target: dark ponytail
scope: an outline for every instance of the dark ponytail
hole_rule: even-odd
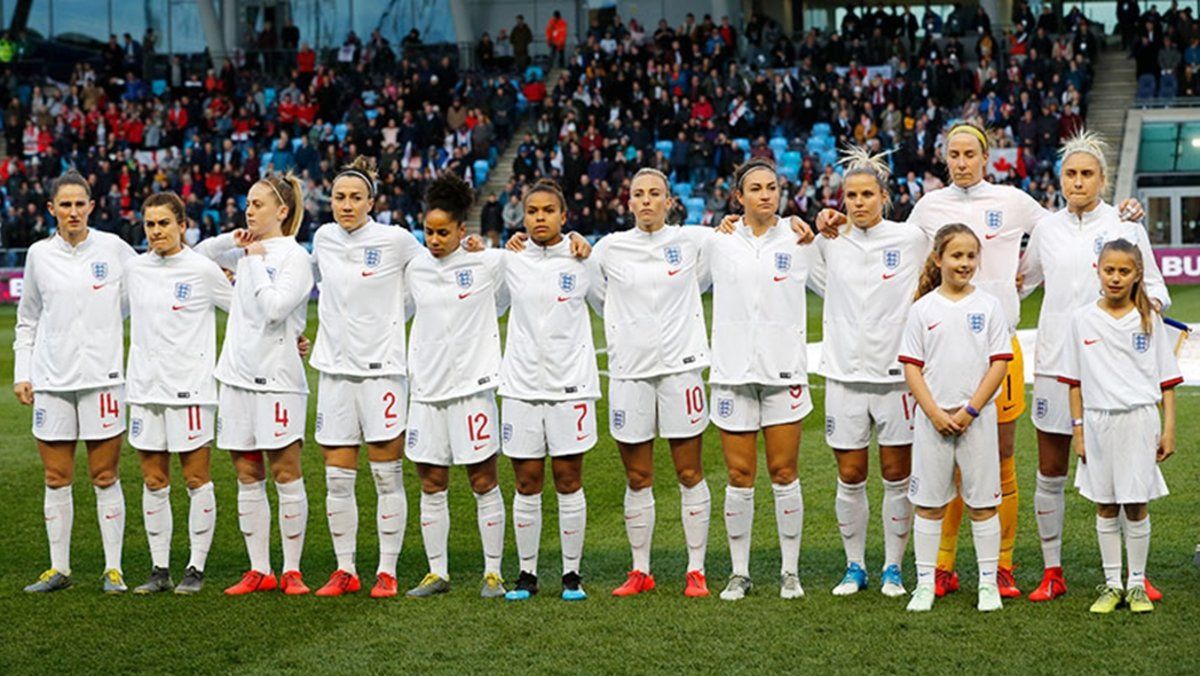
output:
[[[948,244],[955,236],[961,234],[969,236],[975,241],[978,249],[980,242],[974,232],[967,226],[961,223],[953,223],[941,227],[936,233],[932,250],[925,263],[914,298],[914,300],[919,299],[941,285],[942,281],[939,260],[943,255]]]

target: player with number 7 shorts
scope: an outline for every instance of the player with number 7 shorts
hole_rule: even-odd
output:
[[[86,444],[105,558],[103,591],[114,594],[127,591],[120,568],[126,507],[117,471],[123,433],[125,429],[122,356],[124,340],[122,290],[125,268],[136,252],[117,236],[88,228],[88,217],[94,207],[88,182],[74,170],[49,183],[49,209],[58,229],[55,235],[32,244],[27,254],[14,338],[14,391],[21,404],[33,407],[33,433],[43,462],[45,487],[44,516],[50,551],[50,568],[24,591],[42,594],[71,587],[70,543],[74,512],[72,489],[75,449],[80,439]]]
[[[198,593],[203,586],[205,565],[216,522],[216,500],[210,473],[211,445],[214,438],[217,386],[213,375],[216,351],[216,307],[228,313],[233,299],[233,288],[218,264],[182,244],[187,222],[183,200],[170,191],[152,194],[142,205],[143,225],[150,251],[131,261],[126,278],[131,330],[127,385],[130,413],[129,443],[139,452],[143,477],[142,510],[153,567],[147,582],[134,589],[135,595],[173,591],[182,595]],[[190,500],[188,523],[190,559],[179,587],[173,585],[169,567],[173,520],[170,498],[170,457],[179,457]]]
[[[303,196],[300,181],[291,175],[261,179],[249,190],[246,213],[247,228],[201,242],[196,250],[226,265],[236,259],[236,282],[233,302],[215,375],[220,384],[217,432],[217,445],[230,451],[238,479],[238,517],[251,565],[240,581],[224,590],[227,595],[241,595],[280,588],[287,595],[308,594],[299,569],[308,518],[308,500],[299,464],[304,436],[308,387],[304,366],[295,346],[307,323],[307,306],[314,280],[308,252],[294,239],[303,217]],[[278,581],[270,564],[270,508],[267,500],[264,455],[269,462],[279,499],[279,523],[283,549],[283,575]]]

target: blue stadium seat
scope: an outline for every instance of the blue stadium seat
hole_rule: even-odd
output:
[[[422,246],[426,245],[425,244],[425,234],[423,228],[418,228],[411,231],[413,235]]]
[[[749,139],[743,138],[733,138],[732,143],[733,147],[738,148],[744,152],[748,152],[751,148]]]
[[[777,158],[787,151],[789,142],[784,138],[780,137],[774,137],[769,140],[768,145],[774,153]]]
[[[799,165],[787,164],[783,164],[778,167],[779,173],[790,181],[795,181],[799,172]]]
[[[348,134],[348,126],[344,123],[340,123],[334,126],[334,133],[339,142],[345,142]]]
[[[821,156],[822,170],[824,165],[831,165],[840,170],[840,165],[836,165],[839,159],[837,151],[831,148],[822,152]]]
[[[166,80],[160,79],[154,79],[151,84],[151,90],[154,95],[160,97],[166,93],[167,89],[167,84]]]
[[[814,135],[827,136],[831,136],[831,126],[827,123],[821,122],[813,125],[812,132]]]
[[[531,65],[526,70],[524,76],[525,81],[530,82],[544,79],[544,72],[539,66]]]
[[[661,151],[668,159],[673,149],[673,142],[669,140],[660,140],[655,143],[655,151]]]
[[[798,151],[788,150],[779,155],[780,159],[779,165],[784,166],[792,166],[799,168],[803,160],[802,154]]]
[[[264,168],[268,166],[271,162],[273,158],[273,152],[263,152],[260,156],[260,166]]]
[[[302,142],[301,138],[298,137],[291,139],[291,143],[293,152],[297,151],[300,147]]]
[[[705,210],[705,199],[698,197],[689,197],[682,200],[687,212],[687,218],[686,222],[694,224],[700,223]]]
[[[678,198],[689,198],[692,194],[692,185],[689,183],[674,183],[672,186],[672,191]]]
[[[275,102],[277,95],[276,89],[272,87],[267,87],[263,89],[264,103],[266,107],[270,107]]]
[[[490,167],[486,160],[477,160],[472,164],[474,175],[475,185],[479,186],[486,182]]]
[[[364,113],[367,120],[372,120],[378,118],[378,109],[374,108],[368,108]]]

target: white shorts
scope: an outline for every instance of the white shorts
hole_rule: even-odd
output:
[[[36,439],[47,442],[109,439],[124,432],[126,428],[124,393],[123,385],[66,392],[34,392],[32,433]]]
[[[219,408],[217,418],[217,442],[219,447],[232,451],[274,450],[283,448],[304,438],[307,407],[307,394],[251,391],[233,386],[221,385],[219,392]]]
[[[1157,406],[1147,405],[1127,411],[1107,411],[1085,410],[1083,436],[1087,462],[1077,462],[1075,484],[1083,496],[1098,504],[1140,504],[1168,495],[1168,490],[1156,459],[1161,427]]]
[[[1033,387],[1033,423],[1036,429],[1043,432],[1071,436],[1073,431],[1069,402],[1069,385],[1049,376],[1035,375]]]
[[[413,401],[410,406],[405,453],[410,461],[436,466],[471,465],[479,463],[493,456],[499,451],[498,416],[494,389],[451,400],[434,403]]]
[[[376,443],[394,440],[406,430],[408,415],[408,380],[402,376],[356,377],[320,373],[319,379],[315,428],[315,441],[322,446],[357,446],[362,443]]]
[[[913,443],[914,418],[918,406],[906,383],[846,383],[826,378],[825,389],[825,436],[827,445],[836,450],[855,450],[869,448],[873,428],[877,438],[877,444],[884,446],[905,446]]]
[[[551,401],[528,401],[504,397],[501,404],[501,436],[503,453],[508,457],[526,459],[537,459],[581,454],[594,447],[597,441],[596,402],[591,400]]]
[[[705,402],[702,369],[644,379],[628,380],[609,379],[609,402],[610,434],[618,443],[635,444],[653,440],[657,435],[668,439],[696,437],[708,426],[709,417]]]
[[[942,436],[919,408],[915,418],[911,473],[908,496],[911,503],[917,506],[935,508],[948,504],[960,491],[956,489],[955,474],[956,465],[961,474],[961,496],[968,507],[979,509],[997,506],[1001,501],[1000,467],[996,405],[990,402],[962,436]]]
[[[806,385],[786,386],[768,386],[755,384],[743,385],[715,385],[711,386],[710,399],[714,425],[727,432],[756,432],[764,427],[793,423],[803,420],[813,408],[810,393]]]
[[[131,446],[139,451],[183,453],[193,451],[210,444],[214,438],[216,407],[211,405],[173,406],[158,404],[131,404],[128,440]]]

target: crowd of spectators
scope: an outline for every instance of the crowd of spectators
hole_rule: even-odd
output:
[[[45,208],[44,183],[71,165],[88,177],[97,204],[90,224],[139,244],[143,240],[137,213],[144,198],[156,191],[172,189],[184,197],[191,226],[190,241],[242,226],[245,196],[251,184],[270,172],[293,171],[307,183],[307,217],[300,238],[305,241],[314,225],[331,220],[330,183],[338,168],[359,153],[378,159],[380,193],[375,212],[378,221],[413,226],[418,222],[423,184],[441,170],[453,170],[469,178],[474,164],[502,147],[520,122],[519,79],[515,71],[459,69],[453,56],[419,50],[420,36],[410,35],[397,50],[377,32],[365,41],[351,33],[340,47],[318,55],[290,24],[281,31],[283,52],[267,39],[256,40],[258,48],[239,52],[219,68],[191,68],[188,61],[173,56],[159,80],[146,80],[145,49],[116,41],[97,65],[78,64],[68,82],[17,77],[10,64],[0,80],[7,154],[0,163],[0,237],[5,248],[21,248],[46,235],[52,226]]]
[[[482,229],[497,235],[520,228],[520,191],[539,176],[557,178],[568,196],[571,227],[593,236],[633,225],[626,204],[630,178],[642,166],[658,167],[704,208],[697,219],[680,204],[674,219],[712,223],[733,210],[728,177],[747,156],[800,156],[783,181],[785,212],[812,218],[820,208],[841,203],[836,149],[851,142],[892,151],[894,218],[903,218],[922,193],[946,181],[938,146],[946,124],[964,118],[982,121],[992,131],[995,179],[1020,185],[1052,207],[1062,204],[1051,175],[1059,141],[1082,125],[1102,36],[1076,8],[1059,17],[1047,2],[1036,17],[1024,0],[1017,0],[1008,29],[1000,32],[982,9],[957,6],[945,17],[928,10],[919,17],[907,7],[850,7],[837,29],[788,35],[776,21],[753,13],[743,24],[690,15],[679,27],[660,20],[652,31],[635,20],[592,21],[577,43],[563,49],[564,67],[550,94],[529,57],[535,31],[519,16],[511,30],[483,36],[473,54],[478,70],[460,71],[453,58],[418,50],[421,36],[410,34],[396,50],[377,32],[364,41],[351,33],[340,47],[318,55],[289,23],[278,46],[260,34],[251,49],[217,68],[195,68],[174,56],[161,80],[139,65],[154,48],[114,40],[110,56],[99,68],[81,64],[67,83],[21,81],[8,70],[0,81],[8,154],[0,165],[0,236],[5,247],[25,247],[49,229],[42,184],[71,165],[89,176],[97,202],[92,224],[140,242],[137,209],[147,194],[169,188],[185,197],[194,241],[242,225],[245,192],[256,179],[272,171],[294,171],[308,183],[304,240],[313,224],[329,220],[329,182],[339,166],[358,153],[377,157],[382,177],[376,220],[417,228],[423,183],[442,169],[472,177],[476,160],[490,159],[528,116],[507,186],[483,197]],[[1171,33],[1193,25],[1164,17],[1146,25]],[[567,30],[556,16],[544,28],[551,45]],[[824,147],[810,139],[817,127],[829,136]]]
[[[1160,12],[1157,5],[1151,4],[1143,13],[1136,0],[1122,0],[1118,8],[1122,31],[1122,41],[1136,63],[1137,99],[1161,99],[1169,101],[1179,97],[1200,97],[1200,26],[1191,7],[1180,8],[1177,2],[1171,2],[1166,12]]]
[[[595,236],[632,224],[626,205],[630,176],[641,166],[656,166],[704,202],[702,222],[714,222],[737,207],[729,202],[732,168],[750,155],[780,160],[780,151],[801,151],[803,160],[783,182],[785,211],[811,218],[821,207],[840,204],[840,174],[835,170],[836,152],[812,152],[807,141],[815,125],[827,126],[835,148],[854,143],[893,150],[895,217],[902,219],[923,191],[944,184],[945,168],[937,153],[943,128],[956,118],[976,119],[987,125],[1003,158],[993,171],[1002,182],[1018,183],[1051,207],[1062,204],[1051,175],[1060,141],[1082,126],[1102,38],[1077,8],[1060,17],[1046,4],[1037,17],[1025,2],[1016,2],[1009,31],[997,32],[984,10],[957,6],[944,18],[929,10],[919,18],[906,7],[850,8],[835,32],[808,31],[790,38],[774,20],[754,14],[738,29],[729,20],[690,16],[677,28],[661,20],[653,31],[615,16],[608,26],[594,21],[572,55],[547,104],[534,107],[534,129],[521,138],[512,181],[486,205],[483,227],[486,231],[509,232],[520,225],[518,197],[524,185],[544,175],[560,179],[568,196],[572,226]],[[674,217],[681,221],[693,215],[680,206]]]

